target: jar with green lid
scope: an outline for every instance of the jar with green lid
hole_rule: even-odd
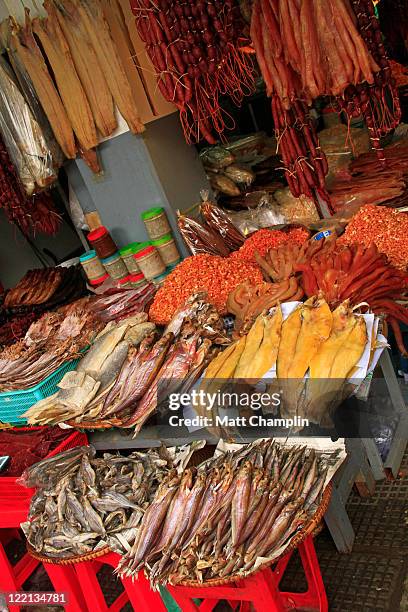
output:
[[[135,274],[140,271],[136,261],[133,256],[138,249],[140,243],[134,242],[126,246],[119,250],[120,255],[127,269],[130,274]]]
[[[177,248],[177,246],[172,234],[168,234],[156,240],[152,240],[152,245],[157,248],[166,266],[177,264],[180,260],[180,254]]]
[[[129,275],[129,279],[130,285],[134,288],[140,288],[147,284],[146,278],[145,277],[143,273],[139,273],[137,274]]]
[[[101,260],[104,267],[109,276],[114,279],[120,279],[128,276],[128,272],[126,267],[120,256],[119,251],[110,257]]]
[[[150,209],[149,209],[141,214],[141,217],[144,222],[148,234],[151,240],[156,240],[161,237],[171,232],[171,230],[165,210],[161,207],[155,207]]]
[[[146,279],[150,280],[159,275],[165,272],[166,267],[162,259],[158,250],[153,246],[149,246],[137,252],[134,256],[140,269],[144,275]]]
[[[97,279],[104,275],[105,271],[103,266],[95,250],[90,250],[79,257],[80,263],[83,268],[88,279],[91,280]]]

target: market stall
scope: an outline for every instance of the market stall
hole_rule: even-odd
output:
[[[408,133],[404,119],[404,66],[397,65],[393,37],[384,38],[381,19],[371,0],[267,0],[187,3],[142,1],[46,0],[42,9],[6,18],[1,24],[0,89],[0,208],[26,239],[58,233],[61,215],[53,194],[54,187],[70,201],[67,211],[79,233],[81,244],[64,267],[51,266],[21,271],[20,280],[0,293],[0,458],[0,501],[5,509],[0,520],[0,591],[15,592],[42,566],[57,594],[69,589],[68,610],[109,610],[95,574],[108,564],[125,589],[113,609],[130,602],[134,609],[162,608],[170,593],[182,609],[195,609],[195,600],[250,602],[257,609],[300,607],[328,610],[314,542],[325,521],[338,552],[352,551],[356,529],[345,506],[354,486],[362,498],[374,495],[377,481],[398,478],[408,439],[408,412],[397,377],[407,360],[408,290],[407,205]],[[188,206],[171,204],[188,191],[180,175],[172,178],[173,198],[161,180],[171,169],[171,156],[159,155],[161,129],[153,124],[173,112],[200,176]],[[299,551],[310,589],[306,596],[279,588],[295,549]],[[14,566],[7,555],[17,538],[28,552]],[[182,158],[174,141],[174,164]],[[161,123],[163,142],[170,134]],[[135,186],[124,198],[122,187]]]

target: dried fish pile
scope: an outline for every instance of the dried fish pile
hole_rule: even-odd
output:
[[[78,357],[81,350],[87,347],[101,326],[89,310],[87,299],[82,299],[53,313],[48,313],[36,322],[32,324],[26,334],[25,338],[0,352],[0,392],[27,389],[37,384],[53,372],[65,362]]]
[[[139,289],[114,289],[106,291],[102,295],[92,299],[91,306],[97,317],[106,322],[111,321],[119,321],[144,311],[146,307],[152,300],[157,287],[149,282],[146,286]]]
[[[270,440],[251,444],[241,449],[223,454],[176,476],[171,472],[160,486],[142,521],[136,538],[131,549],[120,562],[118,570],[122,576],[135,576],[143,565],[153,587],[167,583],[175,584],[185,580],[205,581],[214,578],[224,578],[232,575],[241,577],[253,571],[264,562],[272,560],[287,548],[295,534],[308,525],[321,501],[331,461],[330,456],[321,454],[303,445],[286,448]]]
[[[208,366],[200,386],[205,393],[210,394],[218,389],[222,381],[245,380],[252,384],[267,376],[271,379],[277,377],[282,396],[281,415],[286,418],[296,415],[307,418],[312,422],[326,426],[331,425],[329,412],[345,398],[345,381],[356,377],[355,384],[366,374],[357,373],[356,367],[365,351],[368,341],[370,345],[370,363],[377,347],[376,332],[370,330],[371,338],[364,317],[354,314],[347,299],[332,311],[326,301],[320,297],[314,296],[288,312],[289,304],[282,305],[287,316],[283,317],[283,308],[277,306],[269,314],[261,313],[246,334],[217,356]],[[200,408],[200,414],[209,414],[205,405]]]
[[[118,324],[107,328],[106,333],[98,337],[86,356],[79,364],[76,371],[67,373],[59,385],[60,391],[56,394],[38,402],[25,413],[28,422],[34,424],[59,423],[63,421],[91,424],[103,421],[106,426],[134,427],[137,434],[148,417],[166,400],[170,393],[186,390],[197,381],[219,345],[229,342],[224,334],[223,322],[213,306],[204,301],[201,295],[195,295],[176,314],[161,338],[156,341],[155,325],[148,322],[146,313],[140,313]]]
[[[94,447],[78,447],[36,464],[24,472],[22,479],[26,486],[38,488],[32,499],[28,519],[22,526],[29,543],[37,553],[54,558],[67,558],[95,551],[107,545],[115,552],[123,553],[129,550],[136,536],[138,526],[159,485],[175,465],[169,453],[164,448],[132,453],[128,457],[106,453],[100,458],[95,457]]]

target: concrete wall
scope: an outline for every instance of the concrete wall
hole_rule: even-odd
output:
[[[104,172],[103,177],[95,177],[83,161],[79,160],[66,166],[70,182],[84,211],[97,210],[100,214],[103,224],[107,226],[119,247],[134,241],[145,241],[147,237],[144,225],[140,218],[140,212],[154,206],[163,206],[166,210],[173,230],[180,248],[185,254],[185,248],[178,233],[175,212],[179,208],[183,209],[192,206],[199,198],[199,190],[208,186],[206,177],[194,147],[189,147],[185,143],[177,115],[174,114],[149,124],[145,133],[141,136],[136,136],[128,132],[102,143],[97,149]]]

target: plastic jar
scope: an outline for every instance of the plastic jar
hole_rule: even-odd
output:
[[[124,277],[119,279],[118,280],[117,282],[120,288],[126,287],[130,287],[131,286],[130,281],[130,276],[128,275]]]
[[[98,278],[90,280],[89,283],[92,287],[98,286],[102,284],[108,279],[109,279],[109,274],[105,273],[103,275]]]
[[[171,232],[171,230],[165,210],[161,207],[156,207],[147,210],[141,214],[141,217],[144,222],[148,234],[151,240],[156,240],[161,237]]]
[[[134,274],[140,271],[136,261],[133,256],[138,249],[140,243],[136,242],[129,244],[119,250],[120,255],[126,267],[130,274]]]
[[[149,280],[165,272],[166,267],[157,249],[153,246],[149,246],[137,252],[134,256],[142,273],[144,274],[145,278]]]
[[[177,248],[177,246],[172,234],[168,234],[156,240],[153,240],[152,243],[158,250],[160,254],[162,259],[167,266],[177,264],[180,260],[180,254]]]
[[[97,255],[95,250],[90,250],[92,251],[87,252],[80,256],[79,261],[84,270],[86,275],[89,280],[97,279],[104,275],[105,271],[101,262]]]
[[[130,285],[134,288],[139,288],[147,284],[146,278],[145,277],[143,273],[137,273],[139,274],[129,275],[129,277]]]
[[[102,259],[102,263],[106,271],[112,279],[120,279],[128,276],[128,271],[118,252],[113,255],[107,258]]]
[[[101,226],[96,229],[92,231],[88,234],[87,238],[94,248],[98,256],[102,259],[108,258],[117,252],[117,247],[115,243],[110,235],[108,231],[105,226]]]

